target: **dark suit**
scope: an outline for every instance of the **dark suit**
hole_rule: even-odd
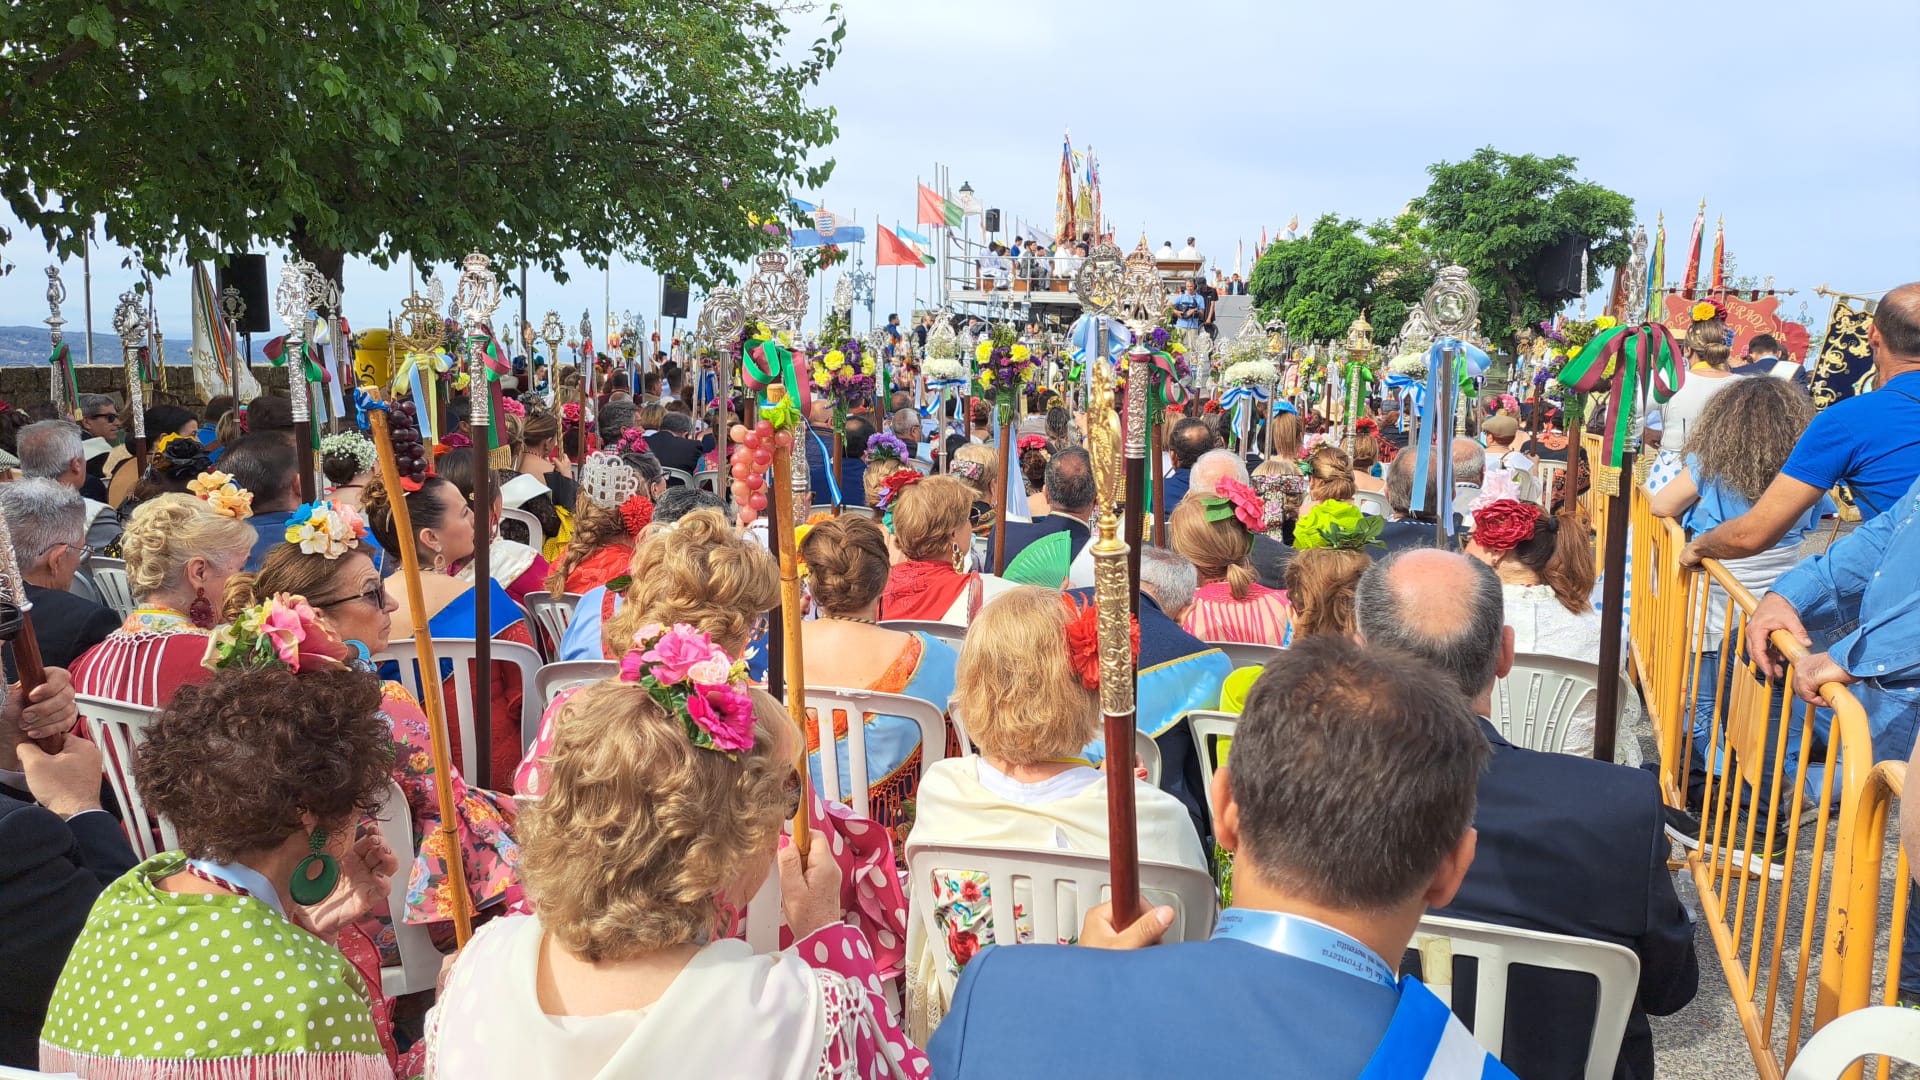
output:
[[[1173,471],[1162,480],[1165,486],[1165,503],[1169,516],[1183,498],[1187,495],[1190,488],[1191,468],[1181,468]]]
[[[1006,560],[1009,564],[1024,549],[1043,537],[1062,532],[1068,533],[1071,539],[1070,563],[1090,540],[1090,527],[1080,520],[1058,513],[1051,513],[1029,522],[1007,522]]]
[[[75,594],[28,584],[25,589],[33,608],[34,629],[44,665],[69,669],[75,659],[120,627],[121,620],[111,609]]]
[[[1567,754],[1536,752],[1513,747],[1485,720],[1481,721],[1494,752],[1478,788],[1476,857],[1453,903],[1438,914],[1617,943],[1632,949],[1641,960],[1639,986],[1614,1075],[1617,1080],[1653,1080],[1653,1046],[1646,1014],[1668,1015],[1685,1006],[1696,993],[1699,975],[1691,920],[1679,901],[1666,862],[1670,851],[1657,783],[1652,773]],[[1522,1077],[1578,1077],[1585,1059],[1585,1025],[1596,997],[1590,979],[1534,969],[1517,969],[1511,975],[1503,1062]],[[1472,1015],[1457,992],[1455,1011]],[[1471,981],[1455,984],[1470,991]]]
[[[1436,546],[1435,533],[1437,524],[1409,519],[1385,521],[1380,538],[1385,545],[1385,552],[1372,548],[1369,552],[1379,559],[1398,552],[1422,548],[1432,548]]]
[[[1250,559],[1261,585],[1277,590],[1285,588],[1285,570],[1294,553],[1294,549],[1262,533],[1255,533]]]
[[[8,992],[0,997],[0,1064],[31,1069],[38,1066],[38,1040],[54,985],[94,902],[104,887],[131,869],[137,861],[119,825],[107,813],[87,812],[63,822],[59,817],[33,803],[0,792],[0,927],[0,971],[7,972]]]
[[[699,441],[690,440],[666,431],[662,430],[647,437],[648,447],[663,467],[680,470],[692,474],[699,471],[699,457],[713,449],[714,443],[711,436]]]

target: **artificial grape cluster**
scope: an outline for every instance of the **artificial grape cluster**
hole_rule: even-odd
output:
[[[394,401],[391,414],[390,433],[398,470],[403,480],[416,484],[423,483],[428,474],[426,450],[418,423],[416,405],[412,400],[403,399]]]
[[[792,449],[793,433],[787,430],[776,431],[768,420],[759,420],[753,429],[736,423],[728,432],[733,444],[731,461],[732,493],[743,523],[750,523],[768,506],[767,471],[772,461],[775,448]]]

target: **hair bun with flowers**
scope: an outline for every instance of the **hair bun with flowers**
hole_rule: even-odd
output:
[[[297,545],[304,554],[319,554],[331,561],[353,550],[368,536],[368,525],[356,508],[330,501],[320,501],[300,506],[288,520],[285,536],[286,542]]]
[[[1232,479],[1222,479],[1216,485],[1216,495],[1202,497],[1208,523],[1234,518],[1250,532],[1261,532],[1265,514],[1265,504],[1251,488]]]
[[[618,439],[610,448],[614,453],[624,454],[628,453],[643,454],[650,452],[650,447],[641,429],[637,428],[625,428]]]
[[[635,632],[630,648],[620,662],[620,681],[639,685],[668,715],[679,719],[692,745],[736,758],[738,752],[754,746],[754,716],[752,702],[746,691],[747,675],[745,662],[732,659],[705,634],[682,622],[669,627],[650,622]]]
[[[870,467],[877,462],[889,460],[903,462],[909,457],[911,452],[903,440],[888,431],[877,431],[868,438],[867,455]]]
[[[1084,604],[1070,594],[1062,594],[1062,602],[1067,612],[1066,642],[1069,662],[1078,676],[1083,687],[1089,690],[1097,690],[1100,685],[1101,673],[1097,608],[1091,604]],[[1137,616],[1130,616],[1130,645],[1133,657],[1137,661],[1140,649],[1140,628]]]
[[[897,499],[901,491],[925,478],[916,470],[911,468],[901,468],[886,476],[882,481],[882,488],[876,495],[876,509],[883,511],[889,510]]]
[[[322,457],[337,457],[348,458],[353,462],[356,473],[372,472],[377,467],[377,453],[372,441],[358,431],[346,431],[327,436],[320,441],[320,453]]]
[[[1533,504],[1510,499],[1499,499],[1483,505],[1476,504],[1472,512],[1473,526],[1472,541],[1481,548],[1491,551],[1510,551],[1536,536],[1541,518],[1540,508]]]
[[[1727,313],[1724,303],[1717,298],[1710,297],[1693,304],[1690,310],[1690,316],[1693,322],[1702,322],[1714,319],[1725,320]]]
[[[316,614],[303,597],[283,593],[243,610],[233,621],[217,628],[212,634],[201,663],[211,671],[229,668],[257,669],[278,666],[301,672],[343,667],[350,652],[318,626]]]
[[[209,452],[198,440],[175,432],[162,436],[149,453],[148,472],[179,482],[194,477],[208,469],[211,463]]]
[[[251,517],[252,494],[238,486],[231,475],[220,471],[203,472],[187,484],[187,491],[203,501],[217,514],[238,519]]]

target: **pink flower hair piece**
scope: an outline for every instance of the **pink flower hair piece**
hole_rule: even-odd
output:
[[[1215,484],[1216,495],[1232,503],[1235,518],[1251,532],[1261,532],[1265,514],[1265,504],[1251,488],[1233,479],[1222,479]]]
[[[680,720],[693,745],[731,755],[754,745],[754,719],[751,699],[745,691],[745,664],[734,660],[712,643],[710,636],[684,623],[666,629],[652,622],[635,634],[631,648],[621,660],[620,680],[642,686],[656,703]]]

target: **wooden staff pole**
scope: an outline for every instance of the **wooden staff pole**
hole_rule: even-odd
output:
[[[370,409],[370,416],[383,487],[389,493],[396,534],[402,538],[400,553],[425,710],[429,721],[430,755],[440,815],[436,830],[442,837],[452,904],[456,943],[463,947],[471,936],[470,897],[457,830],[458,810],[451,784],[449,740],[437,662],[428,625],[419,562],[389,426],[388,413],[383,409]]]
[[[1004,575],[1007,563],[1006,544],[1008,503],[1010,496],[1012,465],[1012,403],[1008,402],[1005,407],[995,406],[999,421],[998,430],[998,476],[996,480],[997,496],[995,510],[994,543],[993,560],[996,575]]]
[[[793,821],[792,842],[804,862],[809,853],[811,832],[808,814],[812,791],[806,746],[807,721],[801,627],[803,613],[794,518],[794,500],[791,485],[793,466],[793,439],[805,421],[797,420],[793,429],[775,434],[770,487],[772,494],[772,518],[768,525],[775,542],[780,571],[781,619],[780,631],[787,711],[800,736],[796,767],[803,795]],[[777,405],[785,396],[785,387],[777,384],[767,388],[768,399]]]
[[[1130,511],[1140,504],[1137,490],[1123,487],[1120,421],[1114,410],[1113,381],[1104,364],[1096,364],[1087,422],[1100,512],[1096,525],[1098,532],[1091,549],[1095,565],[1095,597],[1100,659],[1100,692],[1105,750],[1113,920],[1117,927],[1131,926],[1141,911],[1133,749],[1137,721],[1134,679],[1136,675],[1131,630],[1138,598],[1137,577],[1129,577],[1129,558],[1138,559],[1139,537],[1119,537],[1123,500]],[[1142,383],[1130,383],[1128,415],[1144,410]],[[1129,470],[1139,463],[1138,459],[1127,458]]]
[[[1608,497],[1609,503],[1603,542],[1601,636],[1598,660],[1600,679],[1596,708],[1592,756],[1597,760],[1613,762],[1620,706],[1619,694],[1623,647],[1625,586],[1632,478],[1635,454],[1629,451],[1618,471],[1606,466],[1607,477],[1601,478],[1596,470],[1595,495]]]

